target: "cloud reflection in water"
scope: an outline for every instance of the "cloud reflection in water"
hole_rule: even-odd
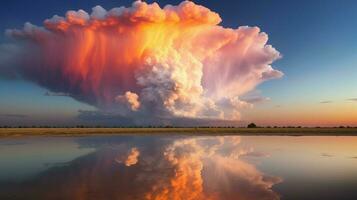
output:
[[[145,140],[135,137],[128,140],[107,143],[102,141],[79,139],[78,143],[83,146],[98,146],[97,151],[88,155],[80,157],[73,161],[67,166],[60,166],[51,168],[33,179],[22,183],[7,184],[5,189],[11,197],[30,197],[36,199],[139,199],[156,200],[163,199],[176,200],[183,199],[188,200],[215,199],[270,200],[279,199],[279,195],[270,188],[280,182],[280,178],[266,175],[259,171],[254,165],[247,162],[241,157],[253,153],[253,149],[246,149],[240,146],[240,137],[236,136],[230,137],[197,137],[193,138],[187,137],[152,137]]]

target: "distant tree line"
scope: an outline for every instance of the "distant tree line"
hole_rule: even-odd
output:
[[[244,127],[242,126],[185,126],[187,127],[180,126],[162,125],[158,125],[138,126],[115,126],[95,125],[85,125],[65,126],[55,126],[43,125],[23,126],[18,126],[0,125],[0,128],[357,128],[357,125],[356,127],[350,126],[344,126],[326,127],[322,127],[318,126],[314,127],[292,126],[259,126],[254,123],[251,123]]]
[[[65,126],[50,126],[46,125],[42,126],[43,125],[35,126],[9,126],[5,125],[1,126],[0,124],[0,128],[243,128],[245,127],[227,126],[184,126],[186,127],[181,126],[161,125],[153,126],[155,125],[141,126],[112,126],[98,125],[92,126],[94,125],[85,125]]]

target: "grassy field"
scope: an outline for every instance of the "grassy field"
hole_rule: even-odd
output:
[[[275,135],[298,136],[319,136],[325,135],[348,136],[357,135],[357,128],[0,128],[0,137],[15,136],[38,136],[42,135],[49,136],[73,136],[96,135],[110,134],[125,135],[135,134],[144,135],[160,135],[164,134],[167,135],[171,134],[194,135]]]

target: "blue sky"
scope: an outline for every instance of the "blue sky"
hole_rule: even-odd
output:
[[[283,78],[266,82],[258,87],[256,93],[272,100],[257,105],[251,110],[243,110],[243,119],[268,124],[274,123],[274,121],[263,120],[261,115],[268,115],[279,124],[299,124],[299,122],[293,123],[294,117],[287,121],[282,120],[279,118],[293,116],[303,107],[308,109],[306,115],[310,112],[319,112],[323,115],[327,115],[325,105],[319,105],[323,101],[332,101],[328,105],[329,109],[334,107],[342,113],[344,109],[353,110],[352,117],[357,116],[357,102],[347,101],[347,99],[357,98],[357,19],[357,1],[350,0],[340,1],[335,0],[293,1],[278,0],[264,1],[207,0],[194,2],[205,6],[220,14],[223,26],[235,28],[242,25],[257,26],[269,35],[269,41],[284,57],[272,65],[286,74]],[[67,97],[52,97],[43,95],[47,90],[28,82],[8,80],[0,80],[0,112],[3,116],[0,121],[4,123],[44,123],[49,122],[58,124],[69,123],[77,114],[79,110],[95,110],[92,106],[77,102]],[[24,22],[28,21],[34,24],[41,25],[43,20],[56,14],[63,15],[68,10],[84,9],[89,12],[93,6],[100,5],[108,9],[124,5],[129,6],[132,1],[98,1],[94,0],[72,1],[67,0],[59,1],[39,0],[35,1],[23,0],[6,0],[1,2],[0,11],[0,30],[4,31],[7,28],[21,28]],[[168,4],[177,4],[181,1],[156,1],[162,6]],[[10,114],[27,115],[32,119],[20,118],[5,116]],[[352,124],[357,122],[352,120],[340,123]],[[318,125],[318,122],[305,123],[301,124]],[[0,41],[5,42],[6,38],[2,36]],[[334,115],[332,111],[328,115]]]

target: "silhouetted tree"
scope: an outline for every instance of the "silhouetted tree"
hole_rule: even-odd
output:
[[[255,123],[252,123],[248,124],[247,128],[257,128],[257,125]]]

